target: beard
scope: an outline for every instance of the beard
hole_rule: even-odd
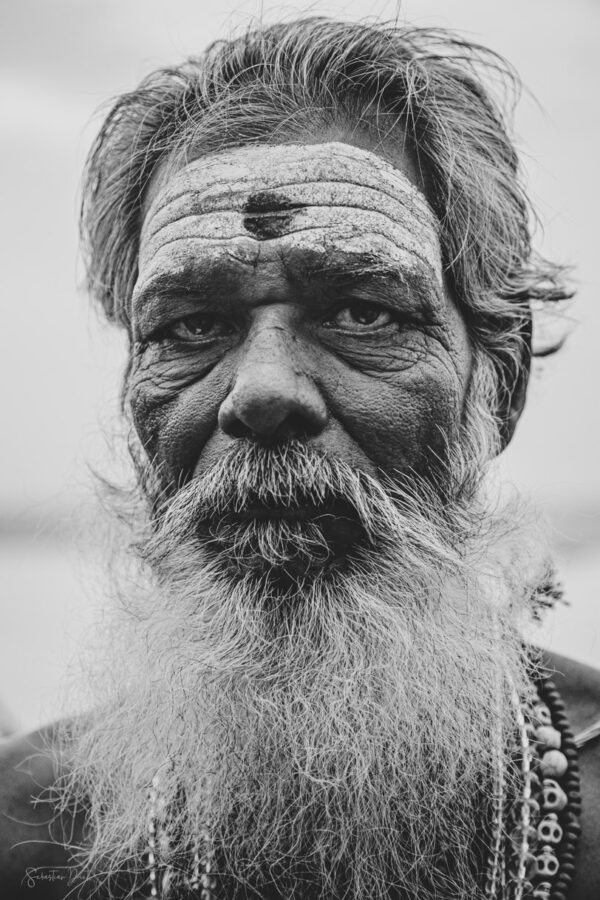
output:
[[[145,512],[137,511],[136,568],[124,578],[112,627],[91,679],[94,713],[69,724],[61,750],[70,768],[57,788],[63,805],[85,808],[87,844],[78,861],[83,877],[115,883],[126,873],[139,888],[145,878],[150,790],[158,778],[160,797],[159,863],[170,867],[170,897],[184,896],[194,853],[209,858],[222,896],[277,898],[471,898],[481,896],[488,801],[503,770],[508,792],[513,778],[514,711],[510,699],[526,690],[527,666],[519,629],[540,571],[532,571],[532,546],[517,526],[516,509],[493,510],[480,489],[483,418],[472,401],[469,428],[435,480],[413,479],[410,485],[372,478],[297,441],[270,449],[243,442],[207,472],[173,493],[147,491]],[[264,510],[296,510],[295,516],[263,514]]]

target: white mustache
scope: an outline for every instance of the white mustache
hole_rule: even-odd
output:
[[[432,489],[416,479],[413,490],[400,489],[387,477],[378,480],[353,468],[342,460],[333,458],[299,442],[292,442],[277,448],[265,448],[249,443],[233,449],[202,475],[185,485],[177,495],[169,500],[159,515],[160,527],[166,530],[187,534],[201,523],[218,523],[226,527],[249,518],[286,521],[290,517],[280,513],[288,511],[308,514],[294,517],[294,521],[312,518],[311,512],[320,517],[356,518],[371,541],[397,534],[404,512],[409,515],[426,503],[429,509],[438,505]],[[279,515],[268,516],[270,510]]]

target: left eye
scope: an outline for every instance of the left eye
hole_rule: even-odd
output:
[[[169,337],[178,339],[184,341],[189,341],[213,338],[229,332],[227,324],[216,316],[208,313],[197,313],[179,320],[171,324],[165,332]]]
[[[347,329],[370,329],[382,327],[388,325],[393,321],[393,317],[390,311],[378,304],[365,302],[351,303],[339,310],[330,320],[335,326]]]

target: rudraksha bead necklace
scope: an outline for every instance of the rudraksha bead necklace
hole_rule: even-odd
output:
[[[575,871],[575,852],[580,830],[578,819],[581,803],[576,745],[569,728],[563,703],[555,686],[549,679],[541,679],[523,704],[515,700],[515,714],[519,736],[519,757],[521,772],[521,792],[518,798],[507,798],[505,790],[497,789],[493,804],[491,849],[486,882],[486,896],[491,900],[564,900]],[[498,796],[502,796],[504,808],[501,815],[498,810]]]

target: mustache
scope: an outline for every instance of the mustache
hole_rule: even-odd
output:
[[[352,467],[341,459],[298,441],[291,441],[283,445],[268,447],[248,442],[232,447],[213,465],[163,501],[153,517],[151,538],[143,554],[150,565],[161,571],[166,560],[177,557],[177,547],[194,547],[224,568],[258,571],[264,565],[301,575],[329,561],[360,560],[373,551],[389,552],[401,545],[404,554],[418,561],[438,555],[441,543],[447,547],[449,558],[455,555],[448,543],[448,526],[454,512],[432,486],[416,476],[411,484],[396,484],[383,472],[379,478]]]
[[[295,440],[276,447],[266,447],[248,442],[226,451],[222,458],[203,473],[189,482],[159,508],[158,515],[162,527],[177,528],[177,520],[188,519],[187,526],[231,525],[234,521],[243,522],[251,518],[269,519],[272,512],[284,522],[292,513],[296,522],[313,516],[321,518],[356,518],[371,538],[394,525],[389,513],[390,501],[406,506],[409,502],[416,503],[416,498],[409,497],[406,491],[400,492],[388,478],[378,480],[341,460]]]

